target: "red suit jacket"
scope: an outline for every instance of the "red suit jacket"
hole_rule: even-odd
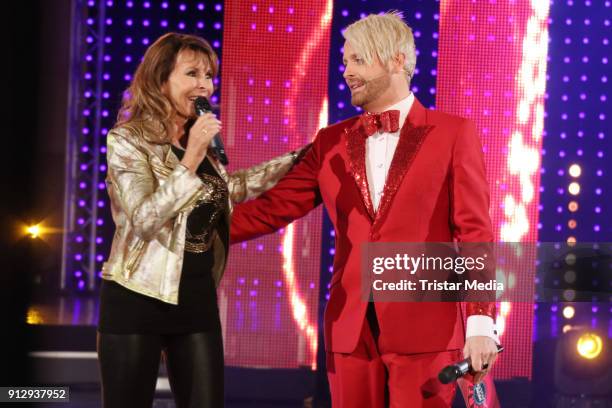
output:
[[[231,241],[235,243],[272,232],[301,217],[323,202],[335,228],[336,248],[329,300],[325,313],[325,343],[327,352],[349,353],[355,350],[365,316],[367,303],[361,299],[361,263],[360,244],[364,242],[491,242],[493,238],[489,213],[489,194],[481,145],[473,122],[456,116],[426,109],[415,99],[401,132],[399,141],[391,164],[378,210],[374,212],[366,177],[366,137],[357,116],[320,130],[304,159],[273,188],[255,200],[236,206],[232,216]],[[375,306],[380,328],[381,348],[403,354],[444,351],[462,348],[465,334],[460,303],[424,303],[376,302]],[[494,316],[495,303],[468,303],[467,313]]]

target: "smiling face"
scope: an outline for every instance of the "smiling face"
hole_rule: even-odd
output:
[[[355,106],[361,107],[366,110],[371,110],[374,106],[384,105],[391,88],[392,80],[392,75],[389,69],[381,64],[380,60],[376,58],[371,65],[366,64],[364,58],[355,50],[351,44],[347,41],[344,45],[344,51],[343,62],[345,66],[345,70],[343,75],[351,93],[351,103]]]
[[[175,114],[179,117],[186,118],[195,116],[194,101],[198,95],[209,99],[213,93],[214,89],[213,80],[213,73],[207,55],[188,49],[178,52],[174,67],[167,80],[163,85],[162,90],[164,94],[170,101],[175,110]]]

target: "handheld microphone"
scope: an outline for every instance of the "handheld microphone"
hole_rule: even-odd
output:
[[[211,142],[211,146],[217,157],[220,162],[224,165],[228,165],[229,162],[219,133],[212,138]],[[209,101],[203,97],[196,97],[194,104],[195,108],[195,112],[197,116],[201,116],[208,112],[212,111]]]
[[[438,375],[439,381],[443,384],[447,384],[454,381],[463,376],[472,370],[471,360],[468,358],[454,364],[449,365],[442,369]],[[501,353],[505,348],[501,346],[497,346],[498,353]]]

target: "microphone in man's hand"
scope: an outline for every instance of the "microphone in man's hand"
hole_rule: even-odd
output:
[[[449,365],[442,369],[438,375],[439,381],[443,384],[447,384],[452,382],[463,376],[469,372],[473,370],[470,359],[468,358],[454,364]],[[505,349],[501,346],[497,346],[498,353],[502,352]],[[486,366],[482,368],[486,368]]]
[[[220,132],[213,137],[211,141],[211,146],[217,158],[223,165],[229,164],[220,135]],[[196,97],[194,104],[195,108],[195,112],[197,116],[201,116],[208,112],[212,111],[209,101],[204,97]]]

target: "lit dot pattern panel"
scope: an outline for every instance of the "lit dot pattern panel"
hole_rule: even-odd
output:
[[[491,212],[496,240],[512,242],[524,241],[532,242],[537,239],[537,212],[539,180],[539,156],[543,123],[543,109],[548,35],[547,30],[548,6],[546,2],[521,3],[479,2],[468,3],[450,0],[441,2],[440,47],[437,105],[439,109],[473,119],[476,123],[482,140],[491,192]],[[497,320],[502,342],[508,347],[494,369],[494,378],[531,377],[531,370],[533,305],[516,304],[499,304]],[[536,261],[534,253],[520,258],[508,259],[503,269],[497,268],[507,281],[516,281],[517,289],[526,292],[533,291],[533,280],[520,278],[520,266]]]
[[[550,24],[551,35],[546,103],[545,134],[542,153],[542,178],[540,214],[540,239],[546,241],[565,241],[572,236],[579,242],[609,242],[612,235],[612,220],[605,215],[612,197],[612,192],[608,178],[612,169],[609,155],[612,124],[610,62],[610,50],[612,7],[609,1],[557,1],[551,9]],[[577,194],[569,187],[574,182],[579,188]],[[570,171],[571,165],[579,165],[579,171]]]
[[[80,60],[74,62],[76,76],[74,87],[79,87],[77,97],[72,103],[77,104],[76,117],[72,119],[71,137],[76,143],[72,148],[75,152],[76,161],[73,166],[72,185],[67,186],[72,203],[73,225],[69,227],[66,256],[67,272],[67,287],[81,291],[98,288],[102,264],[108,255],[114,231],[104,180],[106,176],[105,137],[109,129],[114,125],[124,90],[129,86],[133,74],[147,47],[163,34],[170,31],[198,34],[207,39],[219,55],[221,51],[223,8],[221,2],[203,1],[196,2],[88,0],[81,2],[79,19],[81,26],[76,32],[81,35]],[[90,277],[87,271],[93,256],[93,270]],[[216,95],[211,101],[218,102]],[[220,85],[218,78],[214,85]]]
[[[327,76],[332,2],[328,1],[311,2],[257,1],[227,1],[225,7],[224,50],[222,72],[223,81],[221,111],[227,151],[233,169],[246,167],[309,143],[320,126],[327,125]],[[232,365],[284,368],[303,366],[314,367],[316,362],[318,297],[321,237],[321,209],[317,209],[308,216],[277,233],[252,241],[233,245],[225,277],[219,291],[221,317],[224,324],[226,363]]]

